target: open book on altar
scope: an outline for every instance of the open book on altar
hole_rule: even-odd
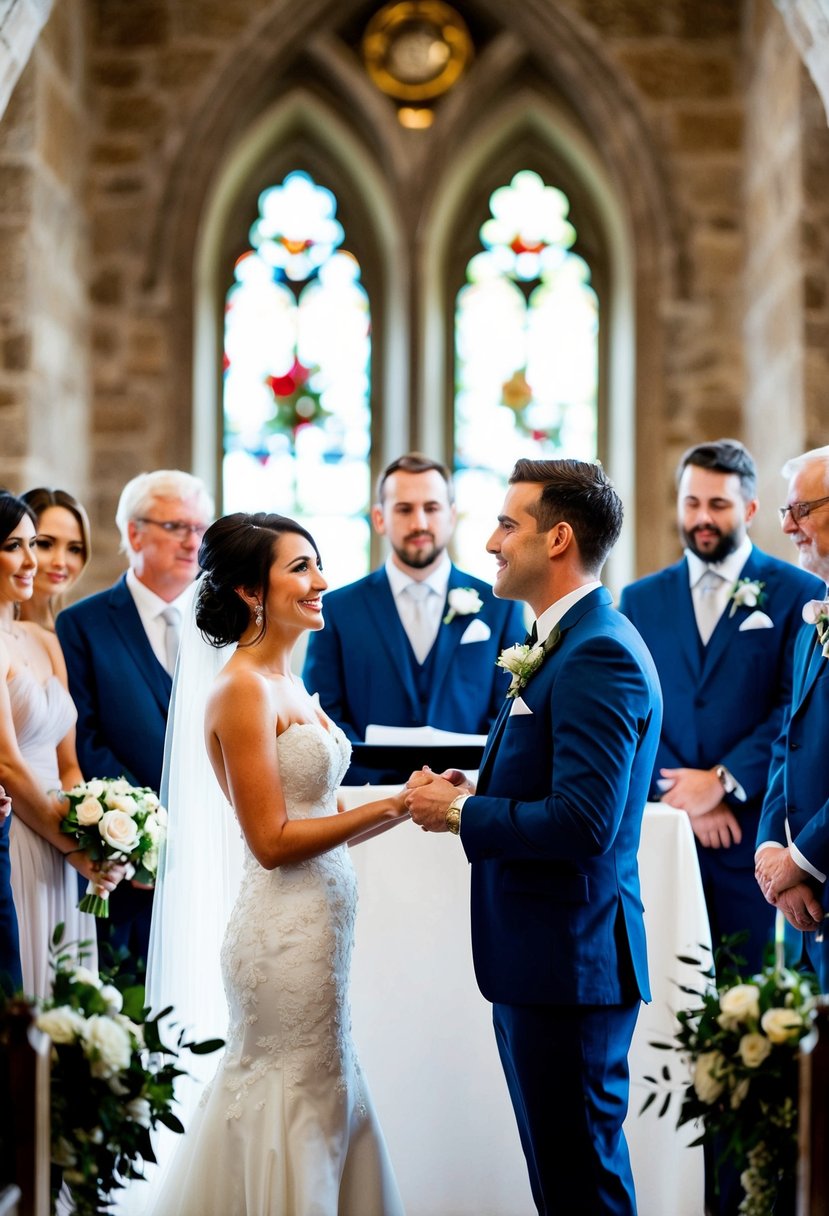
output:
[[[478,770],[487,736],[447,731],[427,726],[407,728],[369,724],[366,729],[365,743],[353,745],[353,757],[356,762],[371,767],[382,768],[386,767],[412,771],[426,765],[439,772],[451,767],[467,770]]]

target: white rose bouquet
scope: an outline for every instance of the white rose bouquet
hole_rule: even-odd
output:
[[[169,1009],[149,1018],[143,986],[122,969],[99,974],[76,964],[76,955],[61,949],[63,926],[57,927],[53,939],[54,979],[52,997],[38,1002],[35,1024],[51,1038],[51,1154],[53,1165],[53,1204],[63,1180],[70,1189],[75,1216],[99,1216],[110,1211],[115,1193],[133,1179],[143,1179],[143,1162],[154,1161],[151,1132],[161,1123],[178,1133],[185,1130],[173,1111],[175,1078],[183,1073],[179,1059],[182,1050],[204,1055],[220,1048],[223,1041],[188,1042],[182,1029],[174,1048],[163,1045],[158,1023],[170,1013]],[[13,1001],[7,1008],[7,1014],[19,1013],[22,1007]]]
[[[134,875],[140,882],[153,883],[157,871],[160,845],[166,833],[167,813],[152,790],[146,787],[134,787],[123,778],[90,780],[60,793],[69,804],[69,809],[61,823],[61,831],[72,838],[78,851],[84,852],[94,861],[106,863],[127,863],[134,868]],[[102,918],[109,916],[108,896],[102,895],[91,881],[79,905],[81,910]]]
[[[817,982],[813,975],[789,970],[780,960],[745,980],[734,968],[738,961],[733,951],[737,939],[730,939],[716,957],[720,981],[714,985],[714,970],[702,968],[698,959],[682,958],[683,962],[698,966],[707,986],[698,993],[700,1005],[677,1013],[679,1027],[671,1043],[653,1043],[654,1047],[679,1052],[685,1074],[678,1091],[681,1096],[677,1126],[696,1120],[703,1130],[695,1145],[717,1138],[740,1170],[744,1196],[739,1211],[746,1216],[770,1216],[781,1196],[794,1193],[797,1159],[798,1045],[811,1029]],[[639,1113],[648,1108],[663,1092],[660,1116],[666,1113],[678,1088],[672,1087],[670,1069],[665,1065],[660,1078],[644,1077],[651,1089]]]

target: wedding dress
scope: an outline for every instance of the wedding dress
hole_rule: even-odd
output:
[[[301,863],[264,870],[245,847],[242,884],[225,933],[220,959],[231,1018],[224,1057],[174,1158],[152,1211],[154,1216],[401,1216],[403,1207],[384,1142],[351,1039],[348,987],[356,908],[356,879],[345,844]],[[335,791],[349,763],[350,745],[338,727],[295,722],[275,740],[287,812],[290,818],[308,818],[336,813]]]
[[[84,942],[85,965],[95,968],[97,964],[95,917],[78,911],[79,894],[78,874],[52,845],[13,814],[10,830],[10,846],[12,890],[19,923],[23,987],[25,994],[43,997],[51,995],[53,975],[49,949],[56,924],[64,923],[63,945]],[[24,668],[8,682],[11,710],[20,753],[46,792],[60,789],[56,748],[76,720],[75,707],[67,691],[54,675],[43,686]]]

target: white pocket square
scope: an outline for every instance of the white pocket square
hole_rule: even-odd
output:
[[[757,629],[766,629],[774,627],[774,623],[768,615],[758,610],[753,612],[739,625],[739,632]]]
[[[509,716],[520,715],[532,715],[533,711],[527,705],[519,695],[513,699],[509,712]]]
[[[488,640],[491,635],[491,631],[486,622],[477,617],[470,621],[460,639],[460,644],[463,644]]]

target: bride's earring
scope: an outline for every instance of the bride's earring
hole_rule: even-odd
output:
[[[263,607],[261,603],[257,602],[255,610],[255,614],[254,618],[256,627],[261,628],[263,621]]]

